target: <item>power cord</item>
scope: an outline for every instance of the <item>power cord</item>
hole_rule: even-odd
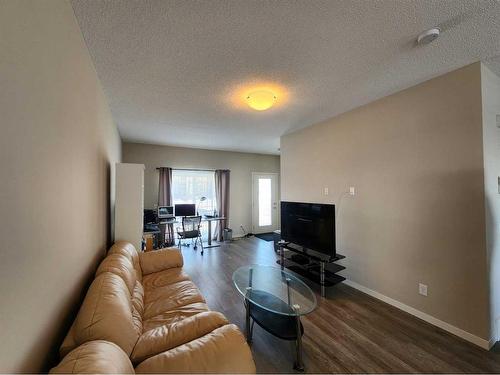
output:
[[[251,233],[247,233],[243,226],[244,225],[240,225],[240,229],[241,229],[244,235],[243,238],[248,238],[253,236],[253,234]]]

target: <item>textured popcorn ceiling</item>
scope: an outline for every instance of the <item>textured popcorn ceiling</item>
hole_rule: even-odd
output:
[[[278,154],[279,137],[283,134],[318,122],[439,75],[479,60],[485,61],[496,73],[500,75],[500,1],[406,1],[402,0],[392,1],[333,1],[296,0],[282,1],[188,1],[120,1],[72,0],[73,7],[122,136],[127,141]],[[249,84],[258,82],[272,83],[282,90],[275,107],[269,111],[256,112],[241,104],[239,96]],[[415,46],[414,40],[419,32],[434,26],[442,27],[442,36],[428,46]]]

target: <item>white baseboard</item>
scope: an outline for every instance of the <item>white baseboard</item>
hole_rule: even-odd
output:
[[[484,349],[489,350],[495,343],[495,338],[488,340],[481,338],[477,336],[427,314],[416,309],[368,288],[350,280],[345,280],[344,283],[369,295],[393,306],[444,330],[451,333]]]

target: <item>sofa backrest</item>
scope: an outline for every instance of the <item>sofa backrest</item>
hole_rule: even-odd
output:
[[[142,281],[142,272],[140,264],[139,256],[138,252],[132,244],[128,242],[124,241],[118,241],[110,248],[108,252],[108,256],[112,254],[121,254],[127,257],[133,265],[136,272],[136,276],[139,281]]]
[[[119,276],[110,272],[103,272],[95,278],[91,285],[75,320],[73,328],[73,340],[76,345],[80,345],[86,342],[94,340],[104,340],[112,342],[116,344],[128,355],[130,355],[140,335],[134,325],[132,314],[132,308],[131,295],[127,286],[123,279]]]
[[[90,341],[79,346],[73,350],[55,367],[50,370],[50,374],[135,374],[134,369],[130,360],[126,353],[120,347],[113,343],[101,340]]]
[[[109,272],[117,275],[121,277],[124,281],[127,286],[129,291],[131,295],[133,294],[137,279],[137,273],[128,257],[122,254],[117,253],[113,253],[108,255],[101,263],[98,268],[96,272],[96,277],[105,272]]]

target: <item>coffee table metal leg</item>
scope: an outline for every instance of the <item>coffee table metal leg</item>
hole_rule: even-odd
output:
[[[248,343],[251,343],[252,339],[252,330],[250,324],[250,310],[249,303],[248,299],[245,300],[246,314],[245,329],[246,339]]]
[[[246,288],[245,298],[244,302],[246,310],[245,331],[247,343],[251,343],[252,339],[252,330],[250,326],[250,301],[248,297],[251,293],[252,289],[253,277],[253,270],[251,267],[249,270],[249,284]]]
[[[294,369],[300,371],[304,371],[304,369],[302,357],[302,340],[301,327],[300,318],[298,315],[296,318],[297,331],[296,348],[296,360],[294,364]]]

